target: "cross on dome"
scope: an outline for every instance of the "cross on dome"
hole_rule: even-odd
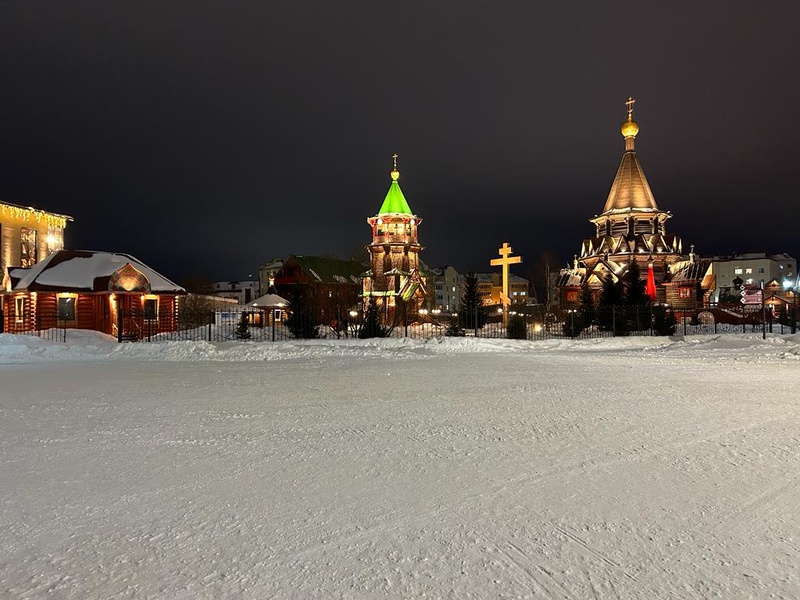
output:
[[[630,120],[632,120],[633,106],[634,103],[636,102],[635,99],[629,96],[626,102],[625,103],[627,108],[628,118]]]

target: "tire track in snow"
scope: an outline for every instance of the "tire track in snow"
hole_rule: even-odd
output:
[[[519,569],[539,588],[550,598],[565,598],[568,600],[577,600],[555,577],[552,571],[544,566],[532,560],[529,555],[514,543],[507,541],[505,550],[502,546],[497,546],[498,551],[503,555],[515,566]],[[537,577],[536,572],[537,572],[545,577]]]
[[[692,436],[676,436],[643,452],[633,452],[629,450],[617,455],[608,455],[595,459],[584,460],[578,459],[561,463],[552,463],[550,468],[543,472],[521,476],[478,489],[467,489],[459,498],[449,502],[440,498],[441,503],[432,509],[413,513],[398,514],[394,511],[387,511],[386,515],[397,515],[380,521],[368,527],[337,537],[326,537],[325,542],[315,542],[294,551],[296,556],[309,555],[329,547],[331,543],[352,543],[372,538],[382,532],[395,530],[436,517],[446,511],[454,511],[477,500],[488,500],[505,493],[519,493],[530,487],[558,477],[567,476],[577,472],[589,472],[621,462],[631,460],[641,461],[667,451],[710,441],[728,434],[761,427],[764,423],[756,423],[741,427],[717,432],[710,435]],[[326,530],[320,527],[305,532],[316,538]],[[507,468],[511,472],[518,472],[526,463],[522,461]],[[618,564],[611,561],[611,565],[621,569],[629,579],[638,580]],[[410,439],[416,440],[419,436],[409,435]],[[611,560],[606,557],[601,557],[606,561]],[[586,549],[592,552],[597,552],[590,548]],[[561,532],[568,537],[568,533]]]
[[[720,519],[710,526],[700,531],[701,539],[709,539],[709,546],[717,545],[725,536],[738,531],[744,534],[763,529],[764,519],[775,513],[780,506],[800,506],[800,490],[796,485],[800,475],[796,475],[790,479],[760,491],[750,497],[746,503],[728,512]],[[662,568],[658,571],[643,575],[638,581],[643,586],[654,586],[673,574]],[[698,544],[687,544],[679,547],[664,556],[664,562],[673,562],[690,552],[698,550]],[[721,574],[695,562],[695,567],[709,579],[719,584],[721,588],[730,583],[729,579],[720,579]],[[651,592],[655,594],[659,591],[651,588]],[[748,427],[729,431],[736,432]]]

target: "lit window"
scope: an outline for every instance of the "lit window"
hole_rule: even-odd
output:
[[[57,297],[57,318],[60,320],[70,321],[75,320],[75,302],[76,298],[71,296],[66,297]]]
[[[14,310],[15,308],[15,319],[18,323],[23,321],[24,313],[24,305],[25,297],[19,296],[15,298]]]
[[[752,268],[746,268],[745,271],[746,274],[752,274],[753,272]]]
[[[678,297],[681,298],[690,298],[692,289],[689,287],[680,287],[678,290]]]
[[[22,227],[20,230],[20,266],[23,268],[29,268],[36,264],[38,259],[37,238],[37,230],[30,228]]]
[[[743,273],[743,269],[741,268],[735,268],[733,273],[739,275]]]
[[[144,318],[150,320],[157,319],[158,313],[158,298],[145,298],[143,306],[143,314]]]
[[[746,284],[751,285],[753,284],[753,278],[750,278],[746,279]]]

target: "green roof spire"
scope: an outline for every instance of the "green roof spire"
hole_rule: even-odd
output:
[[[399,185],[398,181],[400,173],[397,169],[397,160],[398,156],[395,152],[393,156],[393,169],[390,173],[392,180],[388,191],[378,214],[386,214],[390,213],[401,214],[413,214],[407,202]]]

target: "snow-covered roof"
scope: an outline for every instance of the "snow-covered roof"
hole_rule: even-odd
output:
[[[286,306],[290,303],[286,299],[276,294],[269,293],[256,299],[250,303],[250,306],[255,307],[266,307],[264,308]]]
[[[7,270],[11,291],[109,291],[109,279],[129,265],[146,278],[151,293],[186,293],[183,288],[163,276],[131,255],[120,253],[89,251],[61,250],[54,253],[29,269],[17,268]]]

